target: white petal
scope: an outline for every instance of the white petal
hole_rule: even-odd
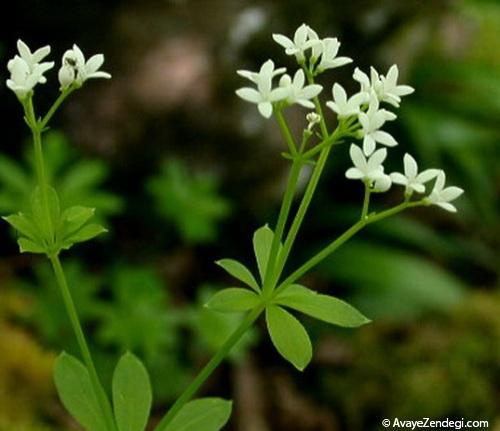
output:
[[[347,102],[347,95],[344,89],[340,84],[336,83],[333,86],[332,90],[333,98],[334,98],[335,102],[339,103],[344,104]]]
[[[413,179],[416,178],[418,172],[418,168],[417,164],[415,160],[410,154],[406,153],[404,156],[404,171],[406,176]]]
[[[274,89],[269,93],[268,98],[269,101],[274,102],[286,99],[289,95],[290,93],[289,88],[285,88],[279,87]]]
[[[370,170],[374,169],[381,165],[387,156],[387,150],[384,148],[380,148],[372,154],[368,161],[368,166]]]
[[[455,206],[447,202],[436,202],[436,205],[450,212],[457,212],[457,210]]]
[[[51,49],[49,45],[47,45],[45,46],[40,48],[35,51],[32,56],[32,60],[34,63],[38,63],[50,53]]]
[[[364,154],[368,156],[373,153],[376,147],[376,143],[372,136],[367,134],[364,138],[363,143],[363,148]]]
[[[352,167],[348,169],[345,174],[347,178],[352,179],[356,179],[356,180],[364,178],[364,173],[359,170],[359,169]]]
[[[334,112],[338,114],[340,113],[340,111],[339,107],[335,102],[329,101],[327,103],[326,101],[326,106]]]
[[[450,201],[455,199],[461,195],[462,193],[463,195],[464,190],[458,187],[452,186],[444,189],[441,194],[441,198],[445,201]]]
[[[302,106],[310,109],[314,109],[315,106],[314,103],[307,99],[305,99],[299,98],[301,99],[297,99],[296,102],[297,103]]]
[[[266,118],[270,118],[273,110],[272,105],[270,102],[263,102],[258,104],[258,109],[261,114],[262,115]]]
[[[425,183],[429,181],[437,176],[439,171],[438,169],[428,169],[421,172],[417,175],[416,180],[420,183]]]
[[[316,84],[312,84],[303,88],[302,93],[302,97],[307,98],[305,99],[310,99],[317,96],[322,90],[323,86]]]
[[[262,97],[260,93],[256,90],[252,88],[248,87],[244,87],[237,90],[236,89],[236,94],[241,98],[249,102],[254,103],[258,103],[262,102]]]
[[[361,148],[354,144],[351,144],[349,152],[350,154],[351,159],[354,165],[355,166],[359,168],[359,167],[363,167],[363,169],[366,165],[366,161],[365,157]]]
[[[87,75],[86,79],[95,78],[102,78],[109,79],[111,78],[111,74],[108,73],[103,71],[98,71]]]
[[[293,48],[294,46],[294,44],[292,40],[285,36],[280,34],[273,34],[272,37],[274,41],[280,45],[285,48]]]
[[[32,56],[31,51],[27,45],[28,44],[24,43],[21,39],[18,39],[17,44],[17,48],[20,55],[25,61],[30,61]]]
[[[391,179],[394,183],[406,186],[408,183],[407,177],[402,174],[397,172],[395,172],[390,174]]]
[[[395,64],[391,66],[386,76],[386,79],[391,83],[394,85],[396,85],[399,73],[398,66]]]
[[[305,77],[304,73],[302,69],[299,69],[295,74],[293,80],[293,84],[295,88],[301,89],[304,85],[305,81]]]
[[[93,56],[86,62],[85,67],[86,72],[89,74],[96,72],[102,65],[104,62],[104,55],[102,54],[97,54]]]
[[[388,133],[383,131],[378,130],[380,131],[375,131],[372,135],[375,141],[387,146],[392,147],[398,145],[397,141]]]
[[[414,190],[415,192],[420,193],[424,193],[425,191],[425,186],[419,183],[414,182],[414,183],[409,184],[409,188]]]
[[[411,94],[415,91],[413,87],[406,85],[398,85],[394,90],[393,92],[398,96],[403,96]]]

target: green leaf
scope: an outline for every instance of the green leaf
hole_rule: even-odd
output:
[[[315,318],[329,323],[345,327],[357,327],[370,322],[368,319],[357,310],[346,302],[332,296],[317,293],[303,286],[295,284],[290,286],[275,299],[275,302],[281,305],[289,307]]]
[[[36,240],[40,238],[38,238],[37,228],[32,219],[28,215],[22,213],[14,214],[2,218],[5,220],[21,234],[27,237],[32,240]]]
[[[253,243],[254,251],[256,259],[261,280],[263,284],[266,272],[273,241],[274,234],[267,224],[262,227],[256,230],[253,237]],[[281,250],[282,246],[281,243],[277,252]]]
[[[278,306],[271,305],[266,308],[266,319],[268,331],[272,341],[277,350],[285,359],[293,364],[298,370],[303,371],[310,361],[312,357],[312,346],[308,335],[302,324],[292,315]]]
[[[47,210],[44,206],[43,201],[44,200],[42,188],[37,186],[33,192],[31,199],[31,207],[34,221],[36,222],[44,239],[51,240],[55,228],[58,224],[60,215],[59,199],[56,191],[52,187],[46,186],[45,189],[45,196],[47,199]]]
[[[148,373],[144,366],[138,358],[128,351],[122,356],[115,369],[112,383],[113,401],[115,416],[119,431],[143,431],[146,427],[149,416],[152,400],[152,393]]]
[[[260,289],[254,277],[248,269],[244,265],[237,261],[232,259],[223,259],[215,262],[220,266],[227,272],[231,275],[244,283],[256,291],[260,293]]]
[[[244,288],[228,288],[220,291],[215,294],[206,305],[210,309],[223,312],[238,312],[250,310],[259,304],[260,302],[259,296],[254,292]]]
[[[20,248],[20,252],[22,253],[26,252],[37,253],[44,253],[48,250],[42,245],[29,239],[25,238],[19,238],[17,241]]]
[[[203,398],[191,401],[185,404],[169,425],[161,431],[218,431],[226,424],[230,417],[232,408],[232,402],[230,401],[218,398]]]
[[[63,238],[75,232],[83,226],[95,213],[95,209],[93,208],[81,206],[72,206],[64,211],[61,218],[63,224],[62,229],[62,236]]]
[[[56,387],[60,398],[64,406],[68,410],[78,423],[82,425],[85,429],[93,431],[108,431],[99,406],[98,401],[94,393],[88,371],[83,364],[74,357],[64,352],[57,359],[54,366],[54,378]]]
[[[101,234],[102,233],[107,232],[107,229],[97,224],[90,224],[83,227],[83,228],[71,235],[63,241],[62,248],[68,248],[75,243],[82,242],[89,240]]]

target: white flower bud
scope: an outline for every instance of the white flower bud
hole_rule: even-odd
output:
[[[63,65],[59,70],[58,75],[59,82],[61,86],[60,88],[61,90],[65,90],[67,88],[74,82],[75,78],[75,71],[73,67],[67,65]]]

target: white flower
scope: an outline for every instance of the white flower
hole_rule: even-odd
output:
[[[412,87],[405,85],[397,85],[397,81],[399,72],[397,65],[392,65],[388,72],[387,76],[381,75],[372,66],[370,69],[370,78],[363,72],[360,69],[356,68],[352,77],[361,84],[361,91],[370,94],[371,91],[374,91],[380,102],[386,102],[398,108],[401,101],[401,97],[415,92]]]
[[[418,166],[416,161],[410,154],[406,153],[404,156],[404,175],[396,172],[390,174],[391,180],[395,183],[405,186],[405,194],[412,194],[413,192],[422,193],[426,192],[424,184],[438,175],[439,170],[435,169],[428,169],[418,173]]]
[[[360,147],[354,144],[351,144],[350,151],[350,156],[354,166],[348,169],[345,174],[348,179],[360,179],[367,182],[371,185],[376,181],[382,179],[386,182],[388,176],[384,172],[383,162],[387,156],[387,150],[383,148],[376,150],[367,160]],[[389,186],[390,184],[390,178],[389,180]]]
[[[109,73],[99,70],[104,61],[104,56],[101,54],[94,55],[86,61],[82,52],[78,46],[74,44],[72,49],[66,51],[63,56],[62,61],[62,66],[59,71],[58,76],[61,86],[61,90],[65,89],[74,83],[80,87],[87,79],[96,78],[104,78],[108,79],[112,77]]]
[[[314,108],[315,104],[309,100],[318,95],[322,90],[322,85],[314,84],[304,86],[305,82],[305,76],[303,70],[299,69],[295,74],[293,80],[290,76],[286,74],[281,77],[279,84],[281,88],[286,89],[287,95],[286,99],[288,103],[292,104],[296,103],[307,108]]]
[[[337,38],[325,38],[320,41],[320,43],[313,47],[313,56],[318,56],[321,54],[320,62],[317,67],[318,72],[322,72],[325,70],[340,67],[347,64],[352,62],[352,59],[345,57],[336,57],[341,44]]]
[[[391,104],[398,108],[401,101],[401,96],[409,95],[415,91],[411,86],[405,85],[397,85],[397,81],[399,73],[397,65],[393,65],[389,70],[386,76],[380,76],[381,85],[380,89],[375,91],[378,91],[379,100],[384,101]]]
[[[17,42],[17,46],[20,57],[25,61],[29,68],[32,73],[36,69],[40,75],[38,83],[46,83],[46,78],[42,74],[46,71],[50,69],[54,66],[54,62],[47,62],[39,63],[50,53],[51,49],[49,45],[37,49],[33,54],[29,48],[20,38]]]
[[[366,155],[370,155],[375,150],[377,142],[390,147],[397,145],[397,142],[389,133],[379,130],[383,125],[387,121],[396,119],[396,115],[384,109],[379,109],[379,103],[377,98],[372,91],[372,94],[367,112],[360,112],[358,117],[362,128],[361,133],[363,137],[363,150]]]
[[[445,174],[443,170],[439,170],[437,174],[436,182],[432,191],[426,199],[430,204],[437,205],[446,210],[452,212],[456,212],[457,210],[455,206],[450,203],[453,200],[459,197],[464,191],[464,190],[458,187],[453,186],[444,188],[445,182]]]
[[[288,55],[294,55],[299,63],[303,62],[305,57],[304,54],[306,50],[319,43],[318,37],[315,31],[311,29],[308,25],[302,23],[295,32],[293,41],[289,38],[280,34],[273,34],[274,41],[285,48],[285,53]]]
[[[360,105],[367,101],[366,93],[358,93],[347,99],[347,95],[343,87],[336,82],[332,88],[333,101],[328,101],[325,105],[337,114],[339,118],[343,118],[348,117],[354,115],[358,115],[360,112]]]
[[[287,69],[283,68],[274,69],[274,64],[272,60],[268,60],[263,64],[258,72],[252,72],[243,70],[237,71],[238,74],[248,79],[257,84],[257,90],[253,88],[247,87],[241,88],[236,91],[236,94],[243,99],[249,102],[257,104],[259,112],[266,118],[269,118],[272,114],[272,103],[284,99],[288,96],[288,90],[280,87],[278,88],[272,89],[272,80],[274,76],[284,73]]]
[[[39,49],[32,53],[28,46],[22,41],[18,39],[17,47],[20,54],[9,60],[7,67],[11,75],[9,79],[7,79],[6,84],[8,88],[15,92],[19,99],[24,99],[29,94],[38,83],[46,83],[46,78],[42,75],[54,66],[54,62],[45,62],[41,63],[39,62],[50,53],[50,47],[46,46]]]
[[[50,66],[35,64],[32,70],[27,62],[17,55],[8,62],[8,68],[11,73],[10,77],[6,82],[7,87],[13,91],[20,99],[24,99],[33,89],[39,82],[45,82],[43,78],[43,74]]]

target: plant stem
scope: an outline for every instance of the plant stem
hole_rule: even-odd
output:
[[[274,296],[276,296],[301,277],[307,272],[327,257],[363,228],[368,225],[376,222],[403,211],[408,208],[423,205],[422,201],[417,201],[413,202],[405,202],[387,210],[377,213],[371,214],[360,220],[353,225],[347,230],[296,270],[283,281],[279,285],[274,292]]]
[[[216,353],[200,372],[193,381],[181,395],[172,406],[167,413],[162,419],[155,429],[155,431],[164,431],[184,405],[189,401],[215,369],[216,369],[225,358],[229,352],[258,318],[265,308],[264,303],[248,313],[238,327]]]
[[[283,114],[281,109],[276,109],[275,114],[276,118],[284,136],[289,149],[291,155],[293,156],[297,155],[297,146],[286,121]]]
[[[40,122],[40,129],[44,129],[48,123],[59,107],[63,102],[76,88],[72,86],[68,88],[64,90],[63,90],[49,110],[44,117]]]
[[[65,306],[85,364],[90,376],[91,381],[94,391],[107,424],[109,430],[116,430],[110,403],[100,381],[87,344],[78,316],[67,282],[61,263],[57,254],[49,256],[55,276],[63,298]]]
[[[367,217],[369,206],[371,191],[369,185],[365,181],[364,185],[365,189],[364,194],[364,198],[362,211],[361,215],[360,220],[364,220]]]

